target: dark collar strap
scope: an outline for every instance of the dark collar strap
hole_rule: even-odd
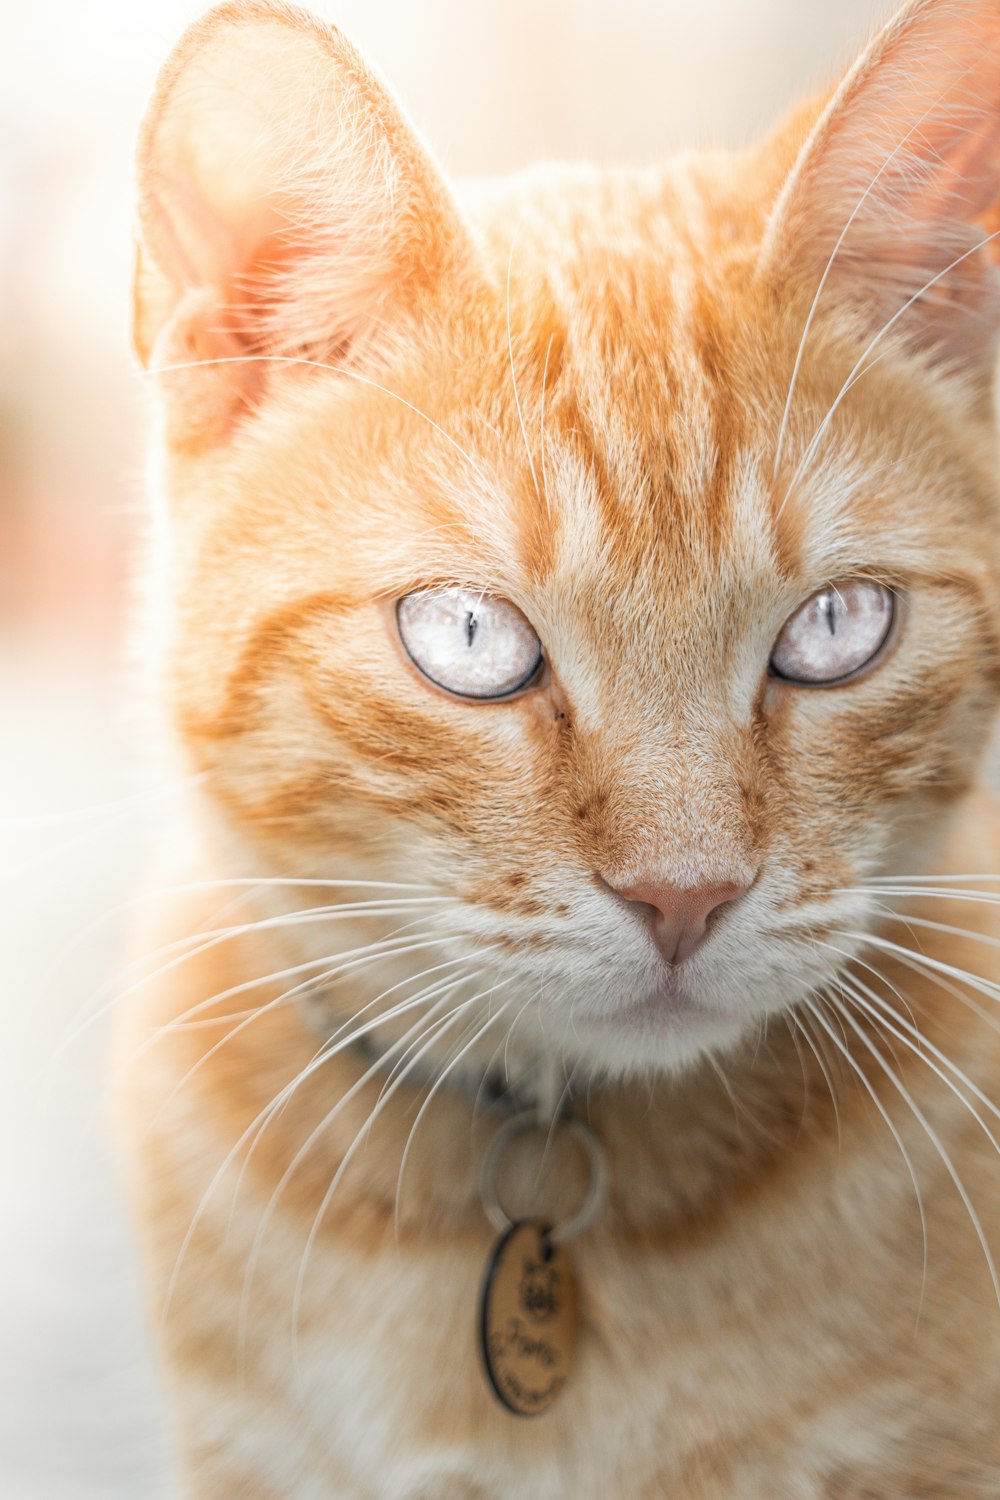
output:
[[[480,1080],[449,1074],[443,1086],[466,1097],[475,1109],[500,1111],[511,1114],[538,1108],[538,1099],[535,1092],[511,1081],[503,1068],[493,1067]],[[397,1059],[392,1056],[392,1048],[382,1048],[368,1035],[364,1035],[351,1042],[351,1049],[369,1065],[388,1072],[395,1066]],[[436,1071],[421,1067],[407,1069],[406,1082],[411,1087],[433,1086],[439,1076]],[[568,1081],[562,1091],[562,1101],[565,1105],[573,1098]]]

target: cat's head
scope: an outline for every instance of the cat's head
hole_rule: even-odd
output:
[[[1000,684],[1000,589],[990,389],[1000,315],[992,236],[1000,193],[1000,14],[985,0],[912,4],[835,91],[749,153],[697,155],[643,172],[545,168],[500,185],[453,194],[383,88],[338,33],[278,3],[225,4],[190,31],[166,69],[141,138],[136,339],[159,391],[170,702],[181,740],[231,841],[230,874],[396,883],[408,891],[359,884],[346,898],[423,900],[371,916],[383,958],[355,970],[350,1006],[398,984],[395,1000],[427,985],[453,1045],[468,1021],[503,1012],[490,1052],[510,1026],[572,1060],[609,1069],[672,1065],[738,1037],[835,977],[878,912],[864,879],[912,868],[973,780]],[[337,927],[286,927],[304,958],[337,951]]]

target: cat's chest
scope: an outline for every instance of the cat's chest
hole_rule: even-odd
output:
[[[677,1267],[654,1250],[598,1258],[580,1255],[580,1331],[571,1378],[550,1411],[535,1418],[516,1417],[502,1408],[487,1385],[479,1341],[480,1247],[463,1246],[370,1255],[330,1251],[320,1272],[326,1300],[307,1294],[301,1305],[297,1360],[313,1423],[341,1459],[348,1453],[359,1491],[387,1500],[588,1500],[613,1496],[642,1500],[774,1500],[777,1495],[813,1500],[835,1495],[827,1475],[857,1464],[856,1432],[870,1431],[890,1373],[870,1370],[827,1330],[802,1334],[795,1297],[764,1326],[741,1310],[738,1297],[713,1307],[679,1293]],[[880,1466],[877,1439],[868,1443],[864,1464]]]

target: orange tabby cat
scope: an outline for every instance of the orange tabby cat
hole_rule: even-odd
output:
[[[1000,512],[990,393],[1000,320],[1000,2],[917,0],[883,31],[832,96],[805,107],[755,150],[690,155],[653,171],[542,168],[507,182],[453,193],[383,88],[337,32],[273,0],[223,4],[190,30],[165,68],[142,135],[135,338],[158,391],[162,693],[196,792],[152,938],[158,972],[129,1002],[127,1135],[189,1496],[398,1500],[815,1500],[968,1500],[1000,1494],[997,1108],[1000,914],[1000,814],[980,785],[983,746],[1000,693]],[[555,1243],[576,1267],[576,1350],[553,1404],[524,1419],[478,1318],[481,1279],[508,1208],[535,1226],[527,1311],[552,1311]],[[584,1204],[591,1222],[564,1250],[558,1235]],[[479,1177],[500,1132],[497,1193]]]

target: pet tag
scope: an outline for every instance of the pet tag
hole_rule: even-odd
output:
[[[484,1211],[499,1235],[486,1266],[480,1294],[479,1340],[489,1385],[502,1404],[515,1415],[532,1416],[547,1411],[566,1383],[574,1354],[578,1317],[577,1290],[567,1244],[588,1228],[603,1204],[607,1172],[600,1142],[592,1128],[581,1119],[563,1118],[546,1129],[539,1124],[537,1113],[529,1110],[510,1117],[498,1130],[483,1159],[479,1189]],[[537,1219],[515,1219],[506,1211],[500,1195],[500,1172],[508,1148],[520,1135],[535,1131],[547,1146],[554,1132],[575,1142],[587,1165],[587,1186],[582,1200],[573,1215],[557,1227]]]
[[[572,1363],[577,1328],[577,1296],[571,1261],[565,1246],[552,1241],[549,1227],[532,1219],[512,1224],[495,1244],[484,1273],[480,1307],[480,1342],[487,1376],[496,1396],[509,1411],[522,1417],[544,1413],[563,1389]]]

